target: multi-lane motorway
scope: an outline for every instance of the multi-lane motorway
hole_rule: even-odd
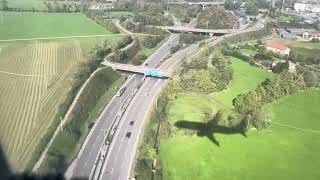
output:
[[[130,176],[130,172],[133,162],[144,122],[152,106],[152,104],[166,81],[159,79],[147,78],[143,83],[140,89],[130,103],[122,117],[109,147],[107,154],[104,158],[102,166],[97,171],[96,164],[97,160],[99,160],[99,154],[106,135],[112,127],[112,123],[120,109],[120,106],[126,98],[130,96],[131,91],[135,88],[136,84],[144,78],[138,75],[133,75],[132,78],[127,81],[125,85],[127,89],[121,97],[114,97],[110,102],[101,115],[92,129],[78,156],[73,165],[72,172],[72,178],[91,178],[111,180],[127,180]],[[176,44],[178,41],[178,35],[173,34],[166,43],[157,50],[147,61],[150,67],[155,67],[159,65],[161,61],[170,54],[170,46]],[[195,44],[185,49],[178,52],[159,66],[160,69],[171,70],[181,59],[195,52],[199,49],[199,44]],[[238,32],[226,35],[227,36],[232,36],[236,34],[256,30],[263,27],[260,20],[256,25],[248,29],[238,31]],[[221,37],[210,41],[208,46],[213,46],[222,41],[226,37]],[[130,137],[127,137],[128,133],[130,133]]]
[[[113,120],[116,116],[119,110],[121,105],[127,97],[129,97],[130,93],[134,88],[144,77],[140,75],[134,75],[125,83],[126,91],[119,97],[114,97],[103,111],[90,132],[77,158],[73,164],[73,167],[71,167],[72,175],[73,178],[89,178],[99,153],[101,147],[102,147],[106,135],[109,131],[112,124]],[[176,44],[178,41],[178,35],[174,34],[169,37],[168,41],[164,44],[151,56],[147,59],[148,66],[153,67],[157,66],[160,62],[162,60],[170,54],[170,46]]]

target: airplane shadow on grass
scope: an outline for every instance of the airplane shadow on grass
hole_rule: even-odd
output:
[[[180,120],[175,123],[175,127],[185,129],[197,131],[197,135],[200,137],[204,137],[205,136],[213,143],[220,147],[220,142],[215,138],[214,134],[220,133],[221,134],[241,134],[245,137],[247,137],[245,133],[244,126],[244,124],[240,124],[236,126],[231,127],[223,126],[219,125],[215,123],[211,120],[206,123],[192,121]]]

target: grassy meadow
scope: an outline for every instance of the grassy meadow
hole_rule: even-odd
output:
[[[194,134],[190,135],[186,135],[183,130],[176,129],[176,133],[173,137],[162,139],[160,146],[160,156],[163,173],[163,179],[180,180],[189,180],[196,179],[200,180],[215,179],[223,180],[240,179],[283,179],[307,179],[314,180],[319,179],[320,175],[318,169],[320,162],[318,155],[320,148],[320,112],[318,111],[320,103],[320,90],[311,90],[287,97],[268,105],[265,108],[270,110],[272,119],[272,128],[258,132],[253,130],[248,132],[246,137],[241,134],[231,134],[215,133],[214,136],[221,146],[214,144],[206,137],[201,137]],[[205,122],[205,112],[215,112],[222,109],[232,108],[231,101],[237,94],[252,90],[261,82],[266,78],[272,78],[272,74],[251,66],[248,64],[237,59],[232,59],[232,65],[234,69],[234,78],[229,86],[227,90],[207,96],[191,95],[184,95],[177,98],[170,106],[168,112],[168,121],[171,125],[180,120]]]
[[[46,10],[46,8],[44,4],[42,3],[46,1],[44,0],[7,0],[9,8],[13,8],[30,9],[35,8],[39,10]]]
[[[108,31],[104,28],[88,18],[84,15],[79,13],[74,14],[68,13],[43,13],[21,12],[0,12],[0,40],[17,39],[40,38],[66,37],[69,36],[81,36],[104,35],[112,35],[112,33]]]
[[[317,43],[301,41],[291,40],[287,40],[282,38],[280,39],[276,38],[272,38],[267,40],[269,41],[267,42],[278,43],[284,44],[291,48],[295,47],[302,48],[316,49],[320,49],[320,44],[319,42]]]
[[[44,0],[7,0],[9,8],[13,8],[30,9],[35,8],[39,10],[45,10],[46,8],[44,4],[42,4],[46,1]]]
[[[11,167],[14,171],[21,171],[25,169],[40,140],[50,126],[55,116],[59,112],[59,107],[67,98],[68,93],[72,87],[74,74],[78,71],[79,64],[85,62],[87,55],[91,48],[105,40],[109,41],[111,45],[121,39],[121,35],[113,34],[81,14],[25,13],[2,12],[2,14],[6,14],[3,23],[6,25],[0,25],[0,40],[9,39],[32,38],[49,38],[59,36],[84,36],[100,34],[112,35],[113,36],[99,37],[73,38],[48,40],[9,41],[0,43],[0,142]]]

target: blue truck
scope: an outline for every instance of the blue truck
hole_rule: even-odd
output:
[[[163,75],[159,72],[153,71],[155,70],[148,69],[144,71],[144,75],[147,76],[158,78],[163,78]]]

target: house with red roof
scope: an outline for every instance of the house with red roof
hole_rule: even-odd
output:
[[[271,51],[275,53],[278,53],[282,55],[289,55],[290,51],[290,47],[289,49],[287,46],[280,44],[272,43],[270,43],[266,45],[266,49],[269,51]]]
[[[317,39],[320,40],[320,32],[306,32],[304,33],[303,34],[303,38],[307,40]]]

